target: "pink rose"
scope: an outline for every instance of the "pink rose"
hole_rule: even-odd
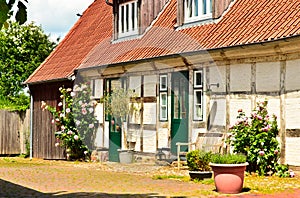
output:
[[[263,151],[259,151],[259,155],[262,156],[264,156],[265,152]]]
[[[85,115],[87,114],[87,112],[86,108],[82,108],[82,114]]]
[[[80,139],[79,138],[78,135],[75,135],[74,138],[76,140]]]

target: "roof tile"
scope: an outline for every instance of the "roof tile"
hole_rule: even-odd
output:
[[[55,50],[27,81],[28,83],[68,77],[73,74],[75,69],[139,60],[167,55],[200,50],[220,48],[224,47],[269,41],[296,35],[300,35],[300,0],[235,0],[233,4],[224,16],[212,23],[197,25],[190,27],[185,27],[175,28],[176,22],[176,0],[170,0],[163,10],[154,21],[152,25],[142,36],[135,39],[116,42],[111,42],[112,36],[112,11],[111,7],[106,5],[104,1],[96,0],[86,11]]]

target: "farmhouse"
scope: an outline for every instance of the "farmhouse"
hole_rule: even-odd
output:
[[[51,125],[51,115],[40,108],[42,100],[52,105],[56,105],[59,98],[59,86],[72,87],[81,79],[91,82],[93,97],[96,101],[115,88],[121,87],[134,90],[140,102],[138,114],[130,117],[126,122],[127,140],[133,149],[142,153],[156,153],[159,148],[169,148],[172,154],[177,154],[176,142],[197,142],[203,134],[218,132],[226,133],[231,125],[235,123],[238,109],[243,109],[249,115],[259,101],[268,100],[268,111],[278,117],[280,133],[278,138],[281,144],[281,162],[300,166],[300,158],[298,154],[300,149],[300,2],[296,0],[128,0],[95,0],[80,18],[60,44],[31,76],[27,80],[32,96],[32,145],[34,157],[51,159],[64,157],[62,150],[55,147],[54,126]],[[122,133],[116,133],[110,119],[104,113],[104,105],[100,103],[97,107],[98,128],[95,132],[94,150],[108,149],[110,160],[114,161],[118,148],[123,148]]]

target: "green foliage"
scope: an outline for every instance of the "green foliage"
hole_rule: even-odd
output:
[[[29,107],[29,96],[26,96],[24,92],[25,85],[23,83],[44,60],[57,45],[49,40],[49,36],[45,35],[41,28],[32,23],[27,25],[20,25],[17,23],[9,22],[9,28],[2,28],[0,32],[0,95],[4,97],[12,103],[7,103],[7,106],[20,106],[19,109],[24,109]]]
[[[187,156],[187,164],[189,168],[190,171],[210,171],[211,169],[211,167],[209,165],[212,155],[212,153],[210,152],[206,152],[202,150],[195,150],[187,153],[186,158]]]
[[[20,93],[19,97],[12,97],[9,99],[6,97],[0,95],[0,109],[3,109],[11,111],[24,111],[29,108],[30,100],[29,96],[25,95],[24,93]]]
[[[130,108],[130,104],[131,100],[134,96],[134,92],[132,90],[128,90],[121,88],[117,89],[114,89],[110,95],[106,95],[103,99],[102,97],[102,101],[106,103],[105,107],[106,111],[106,113],[112,116],[117,119],[121,119],[122,121],[126,120],[126,117],[132,112],[132,108]]]
[[[28,3],[28,1],[26,0],[4,0],[0,0],[0,30],[4,24],[6,28],[8,26],[7,19],[8,19],[13,16],[15,16],[16,21],[20,23],[18,24],[22,24],[26,22],[27,18],[27,10],[26,3]],[[14,6],[15,5],[16,5],[18,6]],[[14,7],[14,9],[12,8]]]
[[[211,158],[211,162],[213,163],[220,164],[238,164],[245,163],[246,161],[246,156],[242,154],[222,154],[216,153],[218,154],[213,154]]]
[[[289,177],[290,175],[289,167],[286,165],[280,164],[275,167],[276,171],[276,175],[280,177]]]
[[[273,119],[268,115],[267,108],[267,101],[257,102],[257,108],[252,112],[250,117],[246,117],[245,113],[241,110],[238,111],[237,121],[235,125],[231,127],[230,132],[232,132],[233,138],[230,139],[230,143],[234,148],[234,152],[238,153],[242,153],[247,156],[247,161],[250,165],[246,168],[250,172],[256,172],[260,175],[264,175],[276,172],[276,166],[278,166],[278,162],[280,150],[279,149],[279,144],[276,138],[278,131],[277,118],[274,114],[272,117]]]
[[[91,141],[87,138],[91,137],[95,129],[94,124],[96,121],[93,111],[94,103],[89,101],[90,91],[90,87],[86,84],[79,85],[75,85],[73,93],[71,88],[60,88],[61,96],[60,95],[61,102],[58,103],[58,107],[52,107],[43,102],[41,107],[44,111],[45,108],[53,114],[53,118],[52,123],[56,124],[57,130],[55,133],[55,135],[58,141],[55,146],[59,146],[60,145],[66,147],[67,157],[69,159],[75,160],[82,159],[86,159],[90,157],[90,152],[87,146],[84,142],[87,141]]]

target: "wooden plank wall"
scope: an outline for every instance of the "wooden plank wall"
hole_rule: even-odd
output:
[[[59,87],[65,86],[65,88],[72,87],[72,83],[69,81],[63,81],[61,82],[33,85],[30,86],[30,90],[33,96],[33,102],[34,100],[33,109],[33,157],[37,158],[50,159],[65,159],[64,150],[60,147],[55,147],[56,139],[54,133],[56,129],[55,125],[51,124],[52,116],[48,111],[42,111],[41,106],[42,101],[45,101],[48,105],[55,106],[58,104],[60,96]]]
[[[30,113],[29,110],[25,112],[11,112],[4,110],[0,110],[0,120],[1,118],[0,125],[0,155],[13,155],[17,154],[26,153],[26,139],[28,142],[29,138],[29,117]]]

